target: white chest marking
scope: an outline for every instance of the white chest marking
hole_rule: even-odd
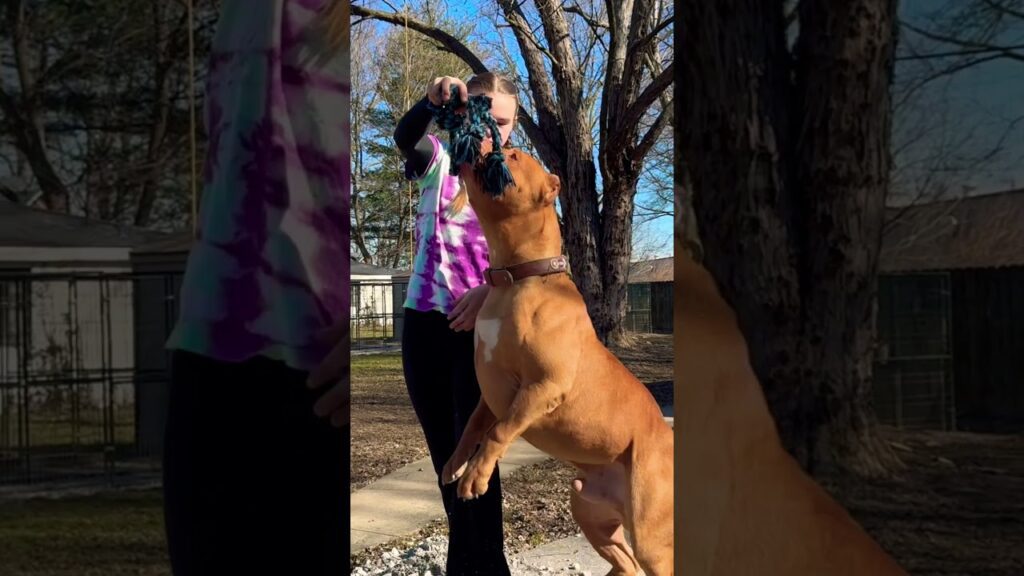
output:
[[[482,343],[484,347],[484,358],[485,362],[490,362],[492,358],[492,352],[497,343],[501,322],[500,318],[488,319],[478,319],[475,324],[475,350]]]

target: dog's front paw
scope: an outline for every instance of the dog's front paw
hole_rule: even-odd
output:
[[[446,485],[453,483],[461,478],[467,469],[471,458],[479,446],[474,444],[472,448],[464,448],[461,444],[445,465],[442,471],[441,478],[442,483]]]
[[[466,500],[478,498],[487,492],[489,481],[494,471],[496,463],[496,459],[483,457],[479,452],[468,463],[464,472],[459,480],[457,490],[457,494],[459,498]]]

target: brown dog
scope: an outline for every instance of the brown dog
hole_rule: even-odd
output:
[[[475,364],[482,396],[457,448],[441,475],[446,483],[459,479],[458,495],[466,499],[484,494],[495,466],[519,435],[541,450],[576,467],[580,472],[571,492],[571,511],[586,538],[611,565],[613,575],[635,575],[641,567],[648,576],[673,574],[673,436],[651,394],[598,340],[580,293],[567,274],[556,274],[526,277],[509,286],[492,287],[478,315],[475,330]],[[476,212],[488,243],[492,269],[559,256],[563,245],[553,202],[561,189],[558,177],[548,174],[535,158],[514,149],[505,158],[516,183],[497,198],[485,193],[473,168],[462,167],[470,202]],[[626,542],[624,528],[632,534],[633,548]]]
[[[808,477],[782,447],[759,384],[750,365],[746,345],[733,312],[721,296],[709,272],[692,260],[677,234],[675,249],[675,319],[676,367],[680,396],[681,480],[680,510],[677,519],[682,573],[688,576],[790,575],[827,576],[885,576],[906,574],[827,493]]]

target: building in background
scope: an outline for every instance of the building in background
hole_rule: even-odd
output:
[[[131,274],[131,252],[134,247],[163,238],[162,234],[65,214],[50,212],[0,200],[0,483],[65,474],[83,466],[107,467],[119,448],[136,449],[136,400],[138,389],[135,352],[136,287]]]
[[[674,270],[672,257],[668,257],[632,263],[629,270],[627,293],[627,311],[625,324],[626,330],[633,332],[668,334],[672,332],[673,316],[672,306]]]
[[[409,278],[409,272],[374,266],[351,260],[351,296],[350,305],[352,333],[352,344],[354,348],[370,346],[377,347],[400,342],[403,317],[403,304],[407,293]]]
[[[891,209],[882,249],[878,320],[879,349],[874,390],[876,412],[882,421],[898,425],[991,432],[1024,431],[1024,189],[1005,192]]]

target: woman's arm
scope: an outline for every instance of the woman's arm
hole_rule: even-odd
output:
[[[433,118],[431,111],[427,107],[429,100],[425,96],[421,101],[412,107],[399,121],[394,134],[394,141],[406,160],[407,166],[407,174],[422,175],[428,166],[433,156],[433,145],[427,134],[427,130]]]

